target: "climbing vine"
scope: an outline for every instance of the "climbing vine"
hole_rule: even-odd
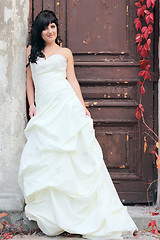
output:
[[[140,70],[139,72],[140,80],[138,83],[140,87],[140,100],[135,112],[135,115],[138,120],[142,119],[143,122],[148,131],[146,133],[145,131],[144,142],[144,152],[146,151],[147,147],[147,137],[150,137],[155,143],[155,147],[159,149],[159,139],[157,135],[146,123],[144,119],[144,109],[142,103],[142,97],[145,93],[145,84],[146,80],[147,80],[151,81],[150,66],[151,68],[149,57],[150,50],[151,40],[150,36],[153,31],[154,16],[153,9],[154,9],[156,0],[139,0],[139,1],[135,3],[135,4],[137,8],[136,10],[137,16],[134,21],[135,27],[137,31],[136,38],[135,36],[135,41],[137,45],[137,50],[140,55],[140,60],[138,64]],[[156,164],[157,168],[160,168],[160,156],[155,152],[157,151],[153,151],[153,154],[155,154],[157,161],[156,159]]]
[[[153,8],[154,10],[156,0],[139,0],[139,1],[135,3],[135,4],[137,8],[136,10],[137,16],[134,21],[135,27],[137,31],[136,38],[135,36],[135,41],[137,45],[137,50],[140,55],[140,60],[138,64],[139,68],[139,74],[140,80],[138,83],[140,87],[140,100],[135,112],[135,115],[138,120],[142,119],[142,121],[147,129],[147,130],[144,134],[144,152],[146,152],[147,146],[147,137],[150,137],[155,143],[155,149],[160,147],[159,146],[159,140],[158,136],[146,123],[144,117],[144,108],[142,104],[142,98],[146,91],[145,90],[145,83],[147,80],[151,81],[151,76],[150,72],[151,62],[149,58],[151,39],[150,37],[153,31],[154,17]],[[160,235],[160,229],[157,229],[156,222],[156,220],[152,220],[148,225],[149,229],[151,227],[150,231],[154,234]],[[155,150],[151,152],[156,155],[156,166],[160,173],[160,157]],[[151,183],[150,184],[147,190],[147,198],[149,206],[149,213],[153,215],[157,215],[160,213],[154,212],[150,212],[150,206],[149,202],[148,193],[149,189],[154,182],[158,181],[158,178]]]

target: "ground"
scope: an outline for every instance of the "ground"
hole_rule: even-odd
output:
[[[19,235],[18,237],[18,235],[14,237],[13,240],[21,240],[19,239],[28,240],[79,240],[84,238],[74,237],[75,236],[71,237],[60,236],[58,237],[49,237],[45,236],[31,235],[23,236]],[[135,236],[132,238],[128,238],[125,240],[155,240],[160,239],[160,236],[158,236],[151,234],[147,232],[147,233],[139,231],[136,236]]]

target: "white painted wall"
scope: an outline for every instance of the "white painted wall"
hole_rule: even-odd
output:
[[[0,5],[0,77],[0,211],[17,211],[23,209],[23,198],[19,188],[17,180],[20,156],[25,142],[25,138],[23,132],[25,124],[25,95],[25,58],[27,34],[28,22],[29,0],[1,0]]]

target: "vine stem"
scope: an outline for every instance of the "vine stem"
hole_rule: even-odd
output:
[[[145,136],[149,136],[153,141],[158,142],[147,132],[143,133],[147,135]]]
[[[149,198],[148,193],[150,188],[153,183],[159,181],[160,179],[160,178],[159,178],[155,180],[150,183],[147,189],[147,200],[149,208],[149,213],[151,214],[150,207]],[[150,216],[151,216],[151,215],[150,215]]]
[[[142,119],[143,123],[146,127],[147,128],[155,135],[159,143],[159,138],[157,134],[147,125],[144,119],[144,116],[142,111],[141,109]]]

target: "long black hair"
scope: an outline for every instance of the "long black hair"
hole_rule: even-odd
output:
[[[45,45],[45,43],[42,37],[41,36],[42,31],[51,23],[55,23],[57,28],[57,37],[55,41],[59,46],[62,41],[60,38],[59,33],[58,20],[54,12],[49,10],[43,10],[37,15],[34,22],[32,26],[31,33],[30,43],[31,45],[31,52],[29,56],[29,63],[35,63],[37,62],[37,58],[38,56],[43,58],[45,57],[42,51],[44,49]]]

